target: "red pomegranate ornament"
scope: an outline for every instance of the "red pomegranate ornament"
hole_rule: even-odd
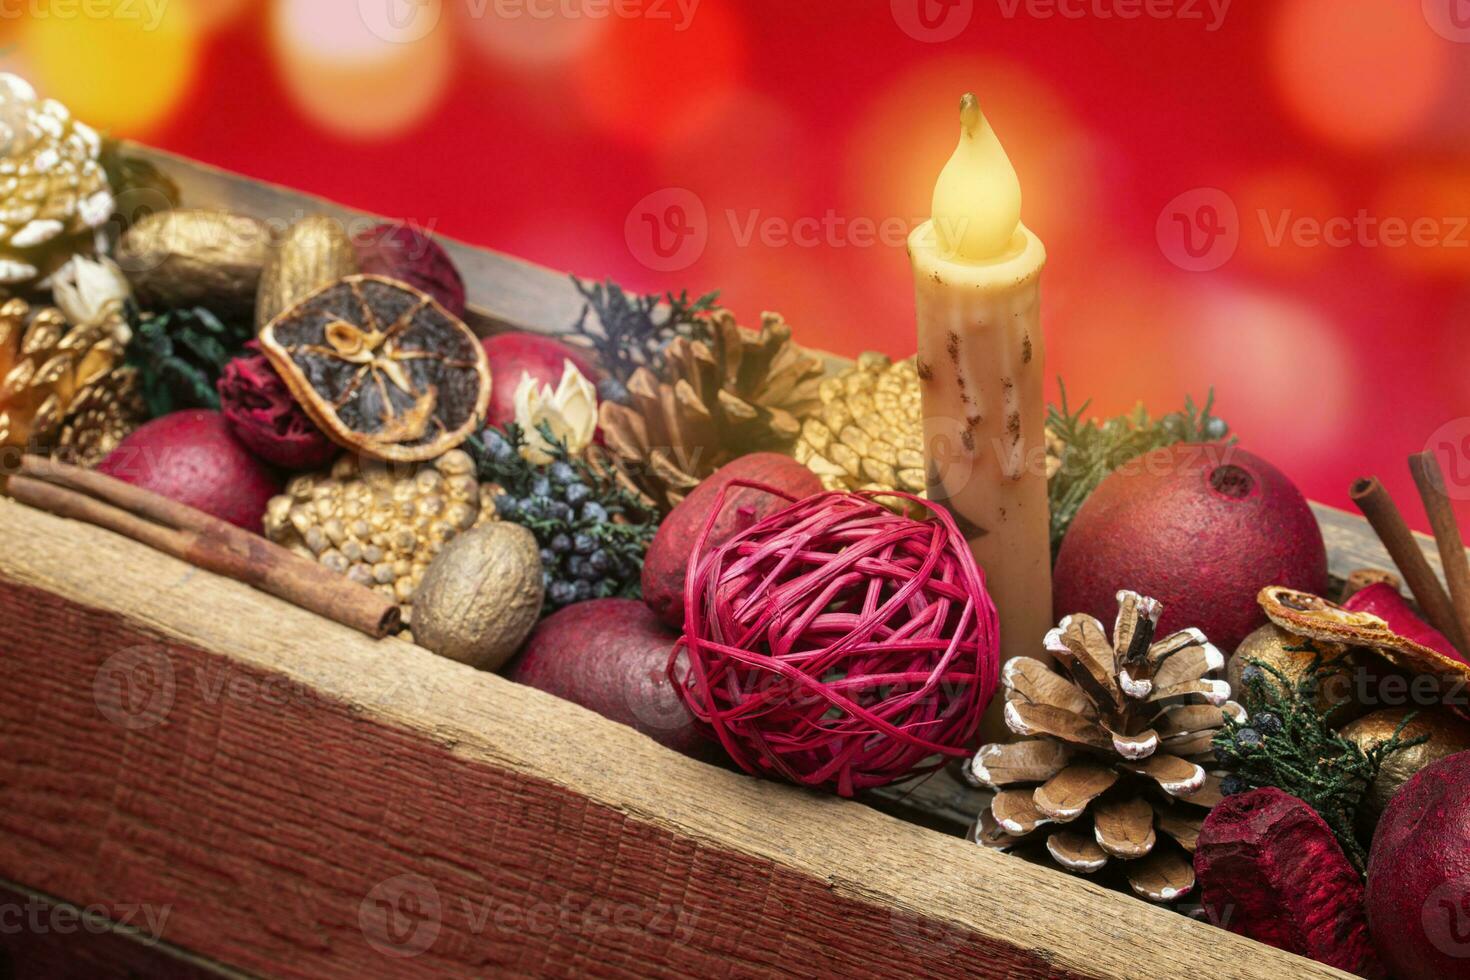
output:
[[[98,471],[193,507],[255,533],[262,531],[262,518],[270,499],[280,492],[281,485],[275,473],[234,437],[222,413],[202,410],[185,410],[154,419],[131,433],[97,466]]]
[[[311,420],[255,342],[251,341],[246,347],[250,352],[227,363],[217,384],[222,412],[234,435],[253,453],[269,463],[286,470],[301,471],[324,467],[341,451]]]
[[[1319,526],[1303,495],[1283,473],[1262,458],[1237,447],[1214,444],[1179,444],[1131,461],[1105,479],[1082,506],[1061,546],[1054,572],[1054,608],[1063,612],[1084,612],[1110,621],[1119,589],[1131,589],[1159,598],[1166,610],[1158,628],[1164,634],[1195,625],[1224,650],[1231,650],[1266,620],[1255,598],[1262,588],[1276,584],[1320,595],[1328,586],[1326,549]]]
[[[466,309],[466,291],[462,277],[446,251],[432,237],[406,224],[387,223],[376,226],[353,237],[360,272],[398,280],[434,297],[445,309],[457,318],[463,319]]]
[[[484,339],[483,343],[492,373],[492,391],[485,425],[500,428],[514,421],[516,414],[514,396],[523,376],[529,374],[539,386],[556,388],[563,375],[566,361],[570,360],[584,376],[594,383],[602,376],[585,353],[552,338],[536,334],[515,332],[499,334]]]
[[[1463,980],[1470,977],[1470,751],[1446,757],[1420,771],[1392,797],[1376,829],[1369,857],[1366,899],[1370,929],[1381,956],[1393,976],[1399,980]]]

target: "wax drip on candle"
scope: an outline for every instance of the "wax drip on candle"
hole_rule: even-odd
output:
[[[957,147],[938,178],[932,200],[932,219],[940,251],[948,259],[964,262],[983,262],[1007,253],[1020,223],[1021,191],[1017,174],[973,93],[965,93],[960,102],[961,132]]]

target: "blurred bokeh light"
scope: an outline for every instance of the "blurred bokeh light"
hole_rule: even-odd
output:
[[[1110,1],[1076,6],[1084,16],[1045,16],[1046,5],[975,5],[972,22],[943,43],[905,32],[888,4],[802,4],[771,0],[184,0],[129,8],[164,11],[158,24],[122,17],[120,0],[102,17],[59,18],[44,4],[0,23],[5,63],[103,129],[591,277],[611,276],[637,290],[716,290],[749,323],[766,309],[782,311],[807,343],[852,356],[871,347],[902,357],[913,349],[912,285],[901,232],[925,216],[934,181],[957,136],[956,98],[976,90],[1022,177],[1025,219],[1049,246],[1044,305],[1051,373],[1064,377],[1074,405],[1090,397],[1096,411],[1169,410],[1211,388],[1245,445],[1284,466],[1310,496],[1344,506],[1351,479],[1376,471],[1422,526],[1403,460],[1448,421],[1470,415],[1462,328],[1470,314],[1470,40],[1429,19],[1420,0],[1296,0],[1230,5],[1222,22],[1178,16],[1098,17]],[[694,193],[708,218],[708,245],[684,267],[662,271],[641,263],[625,234],[632,207],[667,190]],[[1237,212],[1239,248],[1211,271],[1188,271],[1156,236],[1167,205],[1219,190]]]

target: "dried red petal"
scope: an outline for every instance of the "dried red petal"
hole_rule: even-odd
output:
[[[1448,657],[1464,662],[1465,658],[1442,633],[1423,620],[1394,586],[1380,582],[1365,587],[1343,602],[1343,607],[1351,611],[1370,613],[1386,621],[1393,632]]]
[[[339,452],[338,448],[311,420],[292,396],[285,383],[253,341],[246,345],[252,353],[240,356],[227,363],[217,384],[223,414],[233,434],[257,457],[278,467],[289,470],[316,469],[326,465]]]
[[[1386,976],[1368,932],[1362,879],[1347,859],[1328,826],[1307,803],[1275,788],[1264,788],[1228,797],[1211,811],[1200,834],[1194,863],[1202,902],[1210,920],[1232,932],[1371,979]]]
[[[434,297],[445,309],[456,317],[463,318],[466,307],[466,293],[463,279],[447,253],[434,239],[407,225],[390,223],[376,226],[355,236],[354,242],[357,252],[359,269],[363,274],[377,275],[402,281]]]

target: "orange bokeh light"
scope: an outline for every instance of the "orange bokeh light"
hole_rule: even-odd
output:
[[[1299,168],[1288,168],[1257,173],[1246,179],[1235,194],[1241,230],[1238,258],[1258,271],[1289,275],[1321,267],[1333,250],[1322,245],[1314,230],[1324,228],[1344,213],[1342,203],[1331,181],[1320,172]]]
[[[1283,102],[1300,123],[1323,139],[1353,148],[1373,148],[1389,145],[1418,129],[1433,113],[1447,66],[1446,43],[1429,29],[1417,0],[1281,0],[1271,42],[1271,58]]]
[[[485,4],[454,3],[456,22],[478,51],[494,62],[516,68],[535,70],[562,66],[584,55],[604,34],[608,26],[607,9],[578,0],[562,0],[558,4],[514,3]]]
[[[452,71],[454,47],[439,0],[426,0],[401,9],[391,0],[275,0],[271,13],[271,37],[279,71],[296,105],[322,126],[342,136],[375,140],[395,136],[427,116],[443,93]]]
[[[1378,219],[1377,250],[1383,260],[1409,272],[1462,278],[1470,274],[1470,163],[1406,168],[1393,176],[1378,195],[1372,212]]]
[[[705,3],[686,9],[677,4],[643,4],[644,16],[610,16],[604,34],[575,67],[575,79],[580,99],[591,121],[606,131],[640,145],[655,145],[701,107],[719,99],[741,83],[746,59],[743,25],[727,6]],[[682,10],[692,9],[687,20]]]
[[[185,97],[197,71],[199,55],[199,31],[189,8],[175,4],[149,5],[112,0],[95,0],[84,16],[34,16],[22,23],[21,44],[29,77],[40,93],[68,105],[76,117],[115,136],[137,137],[149,135],[166,121]]]

